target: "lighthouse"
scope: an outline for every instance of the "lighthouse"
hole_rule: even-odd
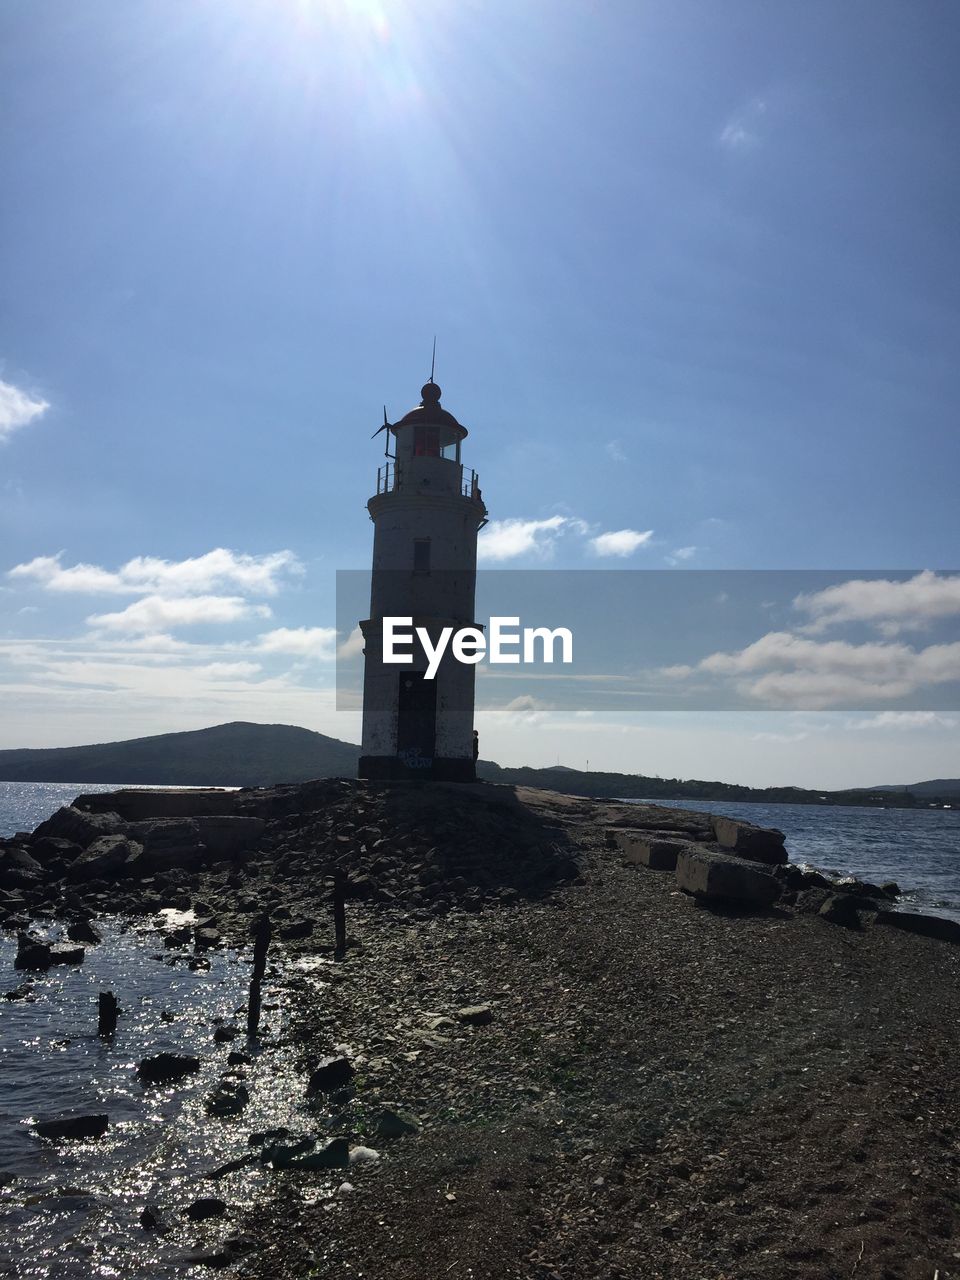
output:
[[[364,644],[362,747],[358,776],[369,778],[475,780],[473,719],[475,667],[446,654],[432,680],[427,678],[427,662],[422,651],[411,650],[412,661],[401,665],[384,662],[383,618],[409,618],[434,640],[444,627],[474,626],[478,532],[488,517],[476,472],[463,466],[460,450],[468,432],[441,403],[441,389],[431,378],[421,391],[421,403],[395,423],[384,422],[386,460],[378,469],[376,493],[366,503],[374,532],[369,618],[360,623]]]

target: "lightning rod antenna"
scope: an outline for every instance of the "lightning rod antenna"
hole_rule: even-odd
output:
[[[431,369],[429,381],[432,385],[434,381],[436,348],[436,335],[434,335],[431,365]]]

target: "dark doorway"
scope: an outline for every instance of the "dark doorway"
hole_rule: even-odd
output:
[[[432,768],[435,750],[436,728],[436,681],[426,680],[422,672],[400,673],[399,681],[397,739],[397,757],[406,768],[428,770]]]

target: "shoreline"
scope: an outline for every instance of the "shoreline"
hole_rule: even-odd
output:
[[[196,909],[206,946],[248,946],[251,918],[268,906],[292,1024],[268,1050],[299,1075],[304,1093],[303,1132],[318,1148],[334,1137],[377,1151],[379,1160],[350,1170],[264,1169],[255,1212],[221,1183],[227,1218],[183,1232],[185,1256],[193,1246],[230,1275],[284,1279],[361,1272],[412,1280],[424,1274],[569,1278],[704,1275],[741,1280],[819,1280],[852,1274],[918,1280],[956,1275],[959,1082],[950,1065],[960,1058],[960,947],[868,922],[876,900],[862,893],[855,923],[837,924],[790,903],[757,913],[708,904],[679,891],[672,874],[629,863],[617,834],[646,829],[712,846],[703,811],[599,802],[508,787],[394,787],[325,781],[233,794],[234,818],[264,821],[256,844],[227,858],[149,872],[141,881],[71,882],[70,912],[125,902],[145,915],[181,901]],[[354,943],[333,967],[328,878],[339,859],[352,870],[346,918]],[[309,1073],[344,1044],[355,1074],[346,1087],[305,1100]],[[383,1111],[410,1117],[406,1134],[383,1136]],[[317,987],[308,968],[315,958],[335,980]],[[179,945],[203,954],[193,928]]]

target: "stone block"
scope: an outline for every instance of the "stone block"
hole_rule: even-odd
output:
[[[780,897],[781,885],[774,875],[746,859],[689,845],[678,857],[676,873],[679,888],[699,898],[742,903],[760,907],[770,906]]]
[[[616,836],[617,844],[623,853],[625,862],[632,865],[641,865],[654,870],[675,871],[679,854],[690,847],[690,842],[674,839],[665,839],[645,832],[625,831],[617,831]]]
[[[722,848],[730,850],[742,858],[772,865],[784,864],[788,861],[784,843],[785,836],[780,830],[763,828],[715,814],[712,819],[713,830],[717,841]]]

